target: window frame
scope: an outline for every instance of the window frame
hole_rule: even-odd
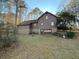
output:
[[[48,19],[48,16],[46,16],[46,19]]]
[[[51,22],[51,26],[54,26],[54,22]]]

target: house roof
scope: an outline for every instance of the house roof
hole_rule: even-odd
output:
[[[50,14],[53,16],[57,18],[57,15],[56,17],[53,13],[52,15],[51,13],[46,11],[45,13],[40,16],[37,20],[33,20],[25,21],[19,24],[18,26],[23,26],[28,25],[32,23],[37,23],[40,18],[42,17],[46,14]]]
[[[46,14],[49,14],[57,18],[57,16],[47,11],[45,13],[40,16],[37,20],[38,20]]]
[[[29,21],[25,21],[19,24],[18,26],[22,26],[29,25],[33,23],[37,23],[37,20],[27,20]]]

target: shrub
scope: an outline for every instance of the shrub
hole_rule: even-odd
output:
[[[11,46],[13,45],[11,44],[17,43],[16,37],[15,39],[14,37],[12,38],[8,37],[10,38],[1,38],[0,41],[0,49],[7,48]]]
[[[7,48],[11,46],[13,46],[11,45],[17,43],[17,39],[16,41],[17,38],[17,34],[16,36],[17,32],[17,28],[15,31],[15,27],[8,23],[0,22],[0,49]]]
[[[67,37],[71,39],[73,39],[75,37],[75,33],[73,32],[67,32]]]
[[[10,43],[11,44],[9,39],[0,39],[0,50],[1,48],[10,47]]]

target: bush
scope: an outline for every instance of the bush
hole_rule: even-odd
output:
[[[14,38],[1,38],[0,41],[0,49],[7,48],[11,46],[13,45],[11,44],[17,43],[17,40]]]
[[[71,39],[73,39],[75,37],[75,33],[73,32],[67,32],[67,37]]]
[[[10,47],[11,44],[9,39],[0,39],[0,49],[7,47]]]
[[[8,23],[5,23],[1,22],[0,25],[0,49],[7,48],[11,46],[13,46],[11,45],[17,43],[17,39],[16,41],[17,37],[18,36],[14,36],[17,34],[17,28],[15,31],[15,27]],[[15,34],[15,32],[16,32],[16,33]]]

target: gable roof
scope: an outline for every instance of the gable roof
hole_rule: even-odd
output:
[[[38,20],[46,14],[49,14],[57,18],[57,16],[47,11],[45,13],[40,16],[37,20]]]
[[[49,14],[57,18],[58,17],[53,14],[47,11],[45,13],[40,16],[37,20],[33,20],[25,21],[19,24],[18,26],[22,26],[29,25],[32,23],[37,23],[39,19],[45,15],[45,14]]]

